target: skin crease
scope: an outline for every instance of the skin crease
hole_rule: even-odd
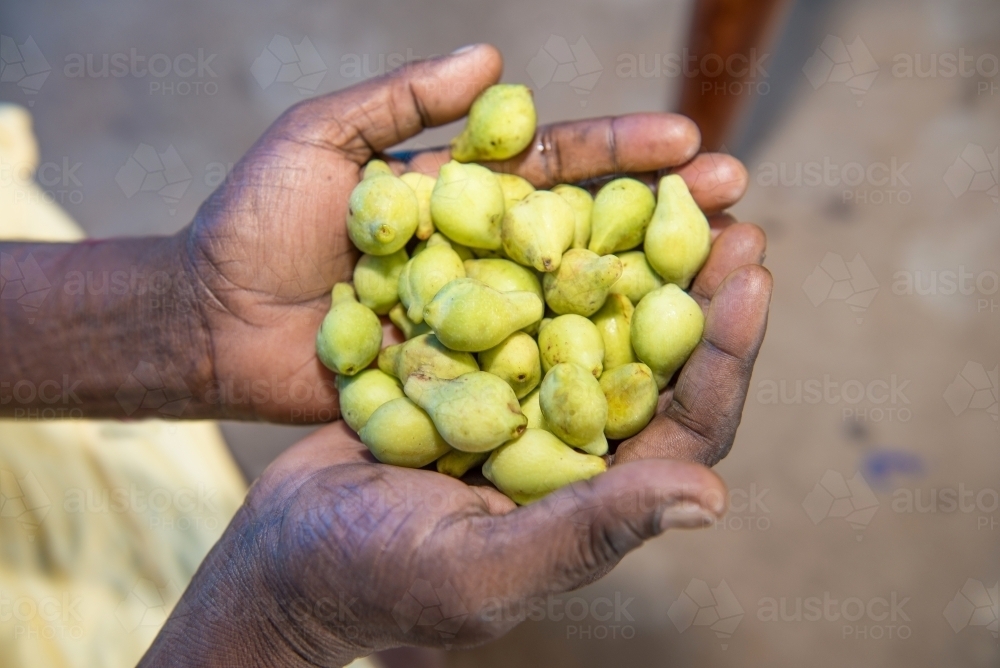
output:
[[[205,561],[140,665],[271,666],[339,665],[376,650],[407,645],[464,647],[498,638],[516,623],[484,617],[482,610],[577,588],[606,574],[625,554],[666,529],[706,526],[724,513],[725,485],[708,467],[729,453],[738,427],[752,368],[766,328],[772,277],[761,265],[766,241],[758,227],[713,215],[715,239],[708,260],[692,285],[692,294],[706,313],[705,337],[662,398],[662,409],[645,431],[619,445],[608,472],[560,490],[521,509],[491,487],[459,481],[434,472],[379,465],[342,420],[326,426],[283,453],[252,486],[245,503]],[[460,118],[480,90],[499,79],[502,59],[493,47],[482,45],[452,56],[410,65],[401,71],[298,105],[286,112],[235,167],[233,177],[210,197],[185,235],[191,266],[211,304],[202,313],[213,342],[213,376],[241,378],[266,374],[312,382],[330,378],[312,349],[316,329],[329,306],[330,285],[349,278],[356,258],[343,226],[347,198],[366,161],[424,128]],[[746,188],[746,170],[730,156],[697,154],[699,135],[691,121],[672,114],[639,114],[541,127],[527,152],[495,167],[518,173],[540,188],[630,172],[648,182],[669,170],[682,173],[701,209],[715,213],[735,203]],[[443,613],[457,622],[444,634],[430,625],[411,624],[401,601],[429,587],[441,599]],[[395,171],[417,170],[432,174],[449,157],[445,149],[389,162]],[[267,401],[253,405],[253,416],[287,421],[288,407]],[[401,340],[390,326],[384,346]]]

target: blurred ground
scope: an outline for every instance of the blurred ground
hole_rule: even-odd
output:
[[[767,265],[776,277],[771,319],[735,448],[718,469],[732,489],[730,516],[714,530],[661,537],[630,557],[605,580],[570,596],[562,596],[498,643],[447,657],[452,666],[767,665],[997,666],[999,662],[996,583],[1000,577],[1000,436],[997,419],[997,364],[1000,359],[1000,206],[997,193],[1000,102],[1000,6],[990,0],[923,1],[827,2],[775,45],[753,90],[757,106],[732,146],[748,164],[753,185],[734,213],[762,225],[770,236]],[[0,31],[26,53],[30,36],[51,70],[47,78],[0,82],[1,99],[33,104],[50,193],[94,236],[169,233],[183,227],[222,175],[283,108],[307,95],[340,89],[410,58],[446,52],[467,43],[490,40],[506,55],[505,80],[532,84],[542,121],[673,107],[680,79],[653,67],[653,57],[681,52],[689,9],[685,2],[422,3],[155,3],[94,2],[72,8],[49,0],[2,4]],[[251,477],[306,430],[253,424],[223,427],[238,460]],[[122,168],[143,143],[163,154],[166,191],[135,191]],[[100,76],[104,53],[146,56],[165,53],[150,75]],[[282,82],[272,66],[289,46],[299,45],[300,79]],[[445,127],[409,143],[413,146],[440,144],[455,132]]]

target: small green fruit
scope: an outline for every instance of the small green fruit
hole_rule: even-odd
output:
[[[424,311],[424,318],[442,343],[453,350],[472,352],[479,352],[496,346],[513,333],[541,319],[544,311],[542,300],[534,293],[522,291],[501,293],[474,279],[464,278],[452,281],[440,290]]]
[[[607,300],[602,308],[595,314],[591,318],[601,335],[604,342],[605,351],[602,376],[614,368],[637,361],[631,343],[630,333],[632,316],[634,308],[628,298],[619,294],[613,294],[608,296]]]
[[[648,424],[655,414],[659,397],[657,384],[649,367],[641,363],[630,363],[605,372],[600,379],[600,386],[606,398],[608,406],[608,417],[604,432],[609,439],[625,439],[637,434]]]
[[[550,191],[535,191],[507,211],[502,223],[502,243],[504,251],[512,260],[542,272],[555,271],[559,266],[563,253],[571,246],[575,231],[575,213],[565,199]]]
[[[662,178],[659,187],[659,197],[655,212],[646,234],[644,248],[647,259],[656,272],[666,281],[687,289],[693,278],[705,263],[711,247],[711,231],[706,218],[694,200],[681,176],[674,174]]]
[[[333,287],[331,309],[325,316],[316,338],[317,355],[326,367],[340,374],[353,375],[367,367],[378,355],[382,340],[382,327],[378,317],[374,312],[357,301],[353,288],[348,283],[338,283]]]
[[[608,415],[608,404],[597,379],[585,369],[575,364],[565,363],[553,366],[546,374],[540,386],[539,403],[546,427],[567,444],[579,447],[587,445],[603,434]]]
[[[400,274],[398,280],[399,298],[407,309],[407,317],[417,325],[423,321],[423,310],[441,288],[454,279],[466,277],[462,259],[454,250],[449,242],[440,234],[434,234],[428,241],[425,249],[410,260]]]
[[[543,285],[547,305],[557,314],[566,314],[571,313],[589,317],[604,305],[610,289],[622,274],[622,262],[614,255],[599,256],[587,249],[571,249],[564,254],[559,267],[556,271],[544,274]]]
[[[337,376],[337,385],[341,415],[350,428],[357,432],[361,430],[375,411],[382,405],[390,401],[405,396],[397,379],[377,369],[367,369],[353,376]]]
[[[499,377],[510,385],[519,400],[538,385],[541,379],[541,363],[537,344],[531,336],[522,332],[515,332],[497,346],[478,354],[479,363],[482,370]]]
[[[665,388],[670,379],[688,358],[701,339],[704,325],[704,316],[701,308],[692,298],[675,284],[669,283],[663,287],[646,295],[635,308],[631,324],[631,342],[637,358],[651,368],[659,390]]]
[[[554,366],[561,363],[573,363],[579,365],[597,378],[602,374],[605,351],[603,338],[594,323],[584,317],[573,314],[557,316],[539,330],[538,341],[543,371],[547,373]]]
[[[451,143],[451,152],[454,159],[461,162],[506,160],[522,152],[531,142],[534,137],[537,119],[531,91],[526,86],[513,84],[496,84],[483,91],[471,106],[465,128]]]
[[[430,208],[431,194],[436,183],[436,179],[425,174],[414,172],[408,172],[401,175],[400,179],[414,190],[418,203],[418,226],[416,232],[417,238],[423,240],[427,239],[434,233],[434,225],[431,217]]]
[[[365,176],[352,191],[349,200],[347,227],[350,240],[363,252],[372,255],[389,255],[403,248],[415,232],[418,224],[419,208],[417,197],[411,188],[396,176],[378,169],[366,169]]]
[[[479,370],[475,359],[470,353],[451,350],[447,348],[432,334],[423,334],[400,344],[386,347],[379,353],[378,363],[381,370],[396,377],[400,382],[405,383],[411,375],[419,374],[444,379],[451,379],[470,372]]]
[[[354,270],[353,281],[360,303],[373,310],[376,314],[385,315],[399,302],[398,287],[399,276],[409,259],[405,249],[400,249],[394,253],[380,256],[365,254],[360,258]]]
[[[520,435],[526,427],[527,420],[521,413],[517,399],[509,385],[496,376],[485,372],[476,371],[448,380],[418,374],[409,377],[404,386],[405,394],[428,413],[439,433],[451,447],[466,452],[487,452]]]
[[[437,431],[429,415],[405,396],[388,402],[379,407],[370,417],[359,433],[360,439],[380,462],[404,467],[423,468],[451,450],[448,445]]]
[[[495,250],[501,248],[501,226],[505,211],[503,191],[495,174],[488,169],[479,165],[450,161],[441,167],[438,178],[431,195],[430,210],[434,226],[449,238],[468,247]]]
[[[591,235],[588,248],[592,251],[600,255],[632,249],[641,244],[655,207],[655,200],[651,191],[646,185],[632,178],[619,178],[608,183],[601,188],[594,200],[591,223]]]
[[[540,499],[549,493],[577,481],[588,479],[606,470],[607,466],[603,458],[577,452],[549,432],[539,429],[528,429],[521,437],[499,448],[492,453],[483,467],[483,475],[520,506]]]
[[[575,218],[575,231],[571,248],[587,248],[591,233],[591,219],[594,200],[589,192],[579,187],[567,184],[559,184],[551,190],[566,200],[574,210]]]

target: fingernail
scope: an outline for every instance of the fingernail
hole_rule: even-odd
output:
[[[695,503],[691,502],[684,502],[668,507],[661,512],[659,528],[661,533],[669,529],[680,528],[697,528],[711,526],[716,520],[716,516]]]
[[[476,48],[479,44],[470,44],[461,47],[451,52],[451,55],[459,55],[470,51]]]

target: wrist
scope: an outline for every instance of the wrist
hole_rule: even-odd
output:
[[[83,417],[89,418],[210,417],[213,409],[197,399],[212,376],[209,340],[197,303],[197,295],[184,261],[183,235],[168,237],[100,240],[72,244],[0,243],[5,259],[33,269],[35,287],[44,287],[29,310],[14,300],[0,300],[0,361],[0,414],[16,418]]]
[[[276,577],[274,552],[281,521],[250,520],[250,512],[244,505],[223,536],[204,561],[161,631],[139,665],[150,667],[200,665],[281,668],[346,665],[359,656],[371,653],[350,642],[316,614],[325,604],[312,596],[305,596],[281,583],[287,578]]]

